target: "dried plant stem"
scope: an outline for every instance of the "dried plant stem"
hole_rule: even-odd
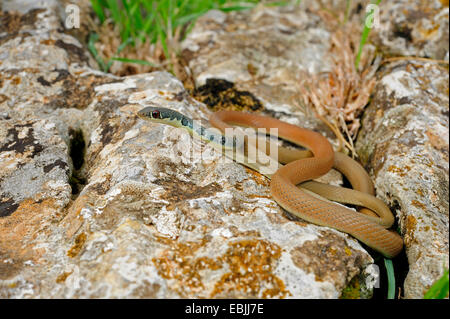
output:
[[[449,64],[449,61],[436,59],[427,58],[411,56],[403,56],[399,57],[392,57],[383,59],[381,63],[382,64],[395,61],[404,60],[416,60],[426,62],[432,62],[442,64]]]
[[[375,73],[380,64],[380,58],[375,57],[374,50],[370,50],[367,45],[364,47],[358,69],[354,63],[359,41],[358,35],[360,26],[356,22],[350,21],[346,24],[342,25],[326,11],[318,13],[330,26],[330,48],[324,58],[332,61],[332,70],[316,74],[300,73],[299,89],[302,94],[303,104],[312,106],[317,117],[327,125],[335,134],[339,142],[340,151],[345,147],[353,157],[357,156],[354,147],[353,142],[360,127],[360,116],[364,108],[368,104],[371,92],[375,84]]]

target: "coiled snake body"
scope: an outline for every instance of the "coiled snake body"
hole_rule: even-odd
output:
[[[395,232],[387,230],[394,223],[394,218],[388,207],[380,200],[373,196],[374,188],[370,178],[361,165],[349,157],[341,153],[334,152],[331,145],[327,139],[318,133],[283,122],[273,118],[248,113],[233,111],[220,111],[212,114],[210,118],[210,124],[224,132],[230,124],[265,129],[277,128],[279,137],[310,150],[310,152],[278,147],[278,158],[281,163],[274,174],[264,174],[271,178],[270,187],[271,194],[279,205],[292,214],[312,223],[337,229],[353,236],[390,259],[395,256],[402,250],[403,244],[402,238]],[[222,149],[226,148],[237,149],[236,140],[214,132],[202,126],[195,126],[193,120],[173,110],[157,107],[146,107],[138,112],[138,116],[143,119],[182,128],[206,141],[211,143],[215,148]],[[346,176],[354,189],[350,189],[323,184],[311,180],[326,174],[333,166]],[[356,205],[363,208],[357,212],[332,202],[329,200]],[[258,170],[258,165],[247,163],[245,153],[239,162],[252,168]]]

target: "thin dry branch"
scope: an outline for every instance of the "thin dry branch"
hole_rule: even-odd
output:
[[[356,70],[354,63],[359,42],[359,37],[354,36],[360,34],[360,26],[353,22],[349,22],[343,25],[336,22],[332,24],[331,42],[330,49],[327,55],[334,65],[331,71],[318,74],[302,74],[299,84],[305,105],[311,105],[318,118],[331,128],[338,138],[341,151],[344,146],[351,152],[352,156],[356,156],[353,144],[360,126],[360,115],[367,104],[376,81],[375,72],[380,63],[380,59],[375,57],[373,50],[366,46],[361,59],[359,70]],[[326,13],[321,14],[326,21],[332,21],[333,18]]]
[[[99,34],[99,38],[95,45],[95,47],[100,57],[106,62],[115,57],[146,61],[158,66],[163,66],[169,63],[164,56],[163,50],[161,44],[151,44],[149,41],[136,43],[135,46],[127,45],[121,52],[117,52],[122,43],[118,26],[115,26],[111,21],[107,20],[102,24],[98,25],[93,21],[88,22],[93,31]],[[150,72],[156,70],[154,66],[132,63],[114,61],[109,70],[110,73],[121,76]]]

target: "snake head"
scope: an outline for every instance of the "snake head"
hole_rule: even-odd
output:
[[[162,113],[161,108],[157,107],[145,107],[137,112],[137,115],[141,118],[145,120],[158,120],[162,119]]]
[[[192,127],[192,120],[184,116],[180,113],[174,110],[162,107],[155,107],[149,106],[144,108],[137,112],[138,117],[147,121],[165,124],[170,125],[175,127],[186,126]]]

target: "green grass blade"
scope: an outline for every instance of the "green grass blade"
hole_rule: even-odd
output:
[[[386,268],[388,281],[388,290],[387,299],[395,299],[395,293],[396,289],[395,282],[394,270],[393,266],[392,261],[391,259],[386,259],[385,257],[384,262]]]
[[[187,0],[91,0],[92,5],[100,20],[105,21],[108,17],[119,28],[122,45],[119,47],[118,52],[122,51],[125,45],[135,45],[139,42],[144,42],[148,41],[152,44],[159,44],[168,60],[178,47],[173,41],[180,41],[181,39],[173,39],[174,34],[178,34],[179,29],[184,27],[182,35],[183,37],[193,28],[195,20],[208,11],[212,9],[219,9],[226,12],[231,11],[243,10],[252,8],[260,1],[256,0],[238,1],[240,0],[199,0],[195,1]],[[264,5],[283,5],[290,2],[281,0]],[[107,67],[103,61],[97,60],[103,67]]]
[[[248,4],[250,5],[244,5],[226,6],[220,7],[220,10],[224,12],[238,11],[250,9],[254,7],[256,5],[252,4]]]
[[[291,4],[291,1],[273,1],[275,2],[270,2],[265,5],[269,7],[276,6],[285,6]]]
[[[189,4],[189,0],[181,0],[181,2],[177,6],[175,16],[176,14],[176,19],[180,18],[178,17],[184,14],[186,6]],[[189,8],[188,7],[187,12],[189,12]]]
[[[367,26],[366,20],[367,22],[368,17],[371,13],[372,12],[368,12],[364,20],[364,27],[362,33],[358,51],[355,61],[355,66],[356,70],[358,69],[361,56],[363,48],[366,42],[370,32],[371,28],[372,27]],[[377,5],[378,6],[381,1],[382,0],[375,0],[373,4]]]
[[[351,0],[346,0],[346,6],[344,19],[344,23],[347,23],[350,12],[351,4]]]
[[[122,43],[121,44],[118,48],[116,53],[120,53],[124,48],[133,42],[133,40],[131,37],[129,38],[125,41]]]
[[[199,12],[191,14],[186,15],[179,18],[175,21],[173,26],[176,27],[181,26],[196,19],[207,12],[203,12]]]
[[[139,1],[135,1],[131,7],[130,8],[129,14],[132,19],[133,17],[134,24],[134,28],[137,30],[142,30],[144,24],[143,17],[142,17],[140,9],[141,9]]]
[[[128,15],[130,11],[130,4],[127,2],[131,0],[126,1],[128,0],[122,0],[122,4],[124,8],[127,12]],[[137,1],[132,1],[132,2],[136,3],[140,3]]]
[[[130,35],[134,37],[135,36],[136,20],[131,11],[131,9],[130,4],[126,1],[128,0],[122,0],[123,9],[121,11],[121,19],[124,31],[122,35],[122,40],[127,39]]]
[[[148,65],[156,68],[160,66],[150,62],[144,60],[132,59],[116,57],[114,57],[110,59],[112,60],[127,63],[134,63],[144,65]]]
[[[446,298],[449,294],[449,270],[447,269],[444,273],[442,277],[435,282],[424,295],[424,299],[442,299]]]
[[[100,68],[103,72],[107,72],[110,66],[110,64],[106,64],[103,59],[99,56],[98,52],[95,47],[95,42],[98,41],[99,36],[98,35],[97,33],[91,33],[88,40],[88,48],[92,55],[99,65]]]
[[[105,21],[106,17],[104,11],[104,7],[99,0],[91,0],[91,4],[92,8],[96,14],[99,18],[100,19],[100,23],[102,23]]]
[[[168,30],[164,30],[165,25],[166,27],[165,20],[165,19],[163,15],[160,15],[160,17],[159,21],[156,25],[156,30],[158,35],[159,41],[160,41],[163,48],[164,53],[167,59],[170,59],[169,52],[167,45],[167,36],[166,31]]]
[[[153,42],[154,34],[154,25],[156,17],[155,12],[152,8],[150,3],[146,3],[146,10],[150,10],[148,14],[145,19],[146,20],[140,33],[140,38],[142,41],[146,38],[144,37],[148,37],[152,40],[150,41]]]
[[[117,24],[120,24],[122,22],[120,10],[117,0],[106,0],[108,5],[108,9],[110,10],[112,18]]]

